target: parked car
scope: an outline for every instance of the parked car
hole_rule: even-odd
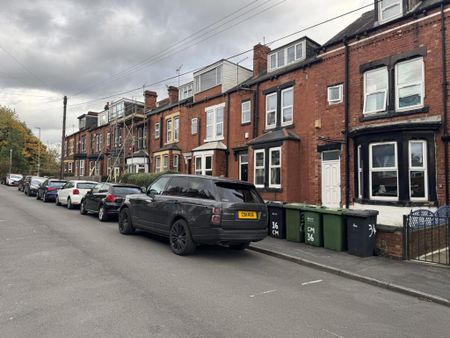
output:
[[[97,213],[100,221],[106,221],[112,216],[117,216],[121,205],[126,195],[138,194],[142,193],[141,187],[126,184],[106,183],[100,183],[89,191],[81,201],[80,208],[80,213],[84,215],[90,212]]]
[[[26,196],[36,196],[39,187],[46,179],[43,177],[33,176],[29,176],[31,177],[28,177],[24,184],[24,186],[23,190]]]
[[[19,182],[23,177],[23,175],[19,174],[7,173],[5,176],[2,180],[2,184],[4,184],[8,186],[17,186]]]
[[[57,195],[57,191],[64,186],[67,182],[66,180],[54,179],[48,179],[43,182],[43,183],[39,185],[37,192],[36,197],[38,200],[42,200],[43,202],[54,201],[55,201]]]
[[[130,234],[139,229],[161,235],[169,238],[171,248],[174,253],[180,255],[185,255],[194,251],[196,246],[202,244],[218,244],[227,245],[231,248],[241,250],[247,248],[252,241],[260,241],[267,236],[268,216],[267,207],[254,186],[250,183],[216,177],[187,175],[163,175],[148,188],[146,194],[127,196],[120,210],[119,221],[119,232],[123,234]]]
[[[79,206],[86,193],[96,186],[99,183],[92,181],[85,181],[71,180],[64,185],[61,189],[57,191],[57,195],[55,201],[56,205],[67,205],[67,209],[71,209],[75,206]]]
[[[17,188],[18,186],[18,190],[23,192],[24,190],[25,183],[27,180],[28,179],[32,177],[33,176],[28,175],[23,177],[22,178],[18,183]]]

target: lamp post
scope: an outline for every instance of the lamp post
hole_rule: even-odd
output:
[[[37,172],[37,176],[40,176],[40,165],[41,149],[41,128],[39,127],[37,127],[35,128],[39,130],[38,138],[39,136],[38,153],[38,157]]]
[[[12,167],[12,157],[13,149],[10,149],[10,155],[9,172],[11,175]]]

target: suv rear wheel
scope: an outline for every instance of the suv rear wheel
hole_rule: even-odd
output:
[[[171,249],[175,254],[180,255],[187,255],[195,251],[196,246],[192,239],[191,235],[190,230],[185,220],[179,219],[171,226],[169,236]]]
[[[122,209],[119,215],[119,220],[118,224],[119,230],[120,233],[126,235],[131,234],[135,232],[135,229],[132,224],[131,217],[130,217],[128,208],[123,208],[125,209]]]

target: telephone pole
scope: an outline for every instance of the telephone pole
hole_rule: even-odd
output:
[[[11,175],[12,167],[12,157],[13,149],[10,149],[10,155],[9,172]]]
[[[63,101],[63,116],[62,135],[61,148],[60,167],[60,179],[64,178],[64,159],[65,143],[65,139],[66,119],[67,100],[67,96],[64,96]]]
[[[41,128],[39,127],[37,127],[35,128],[39,130],[39,136],[38,153],[38,157],[37,172],[37,176],[40,176],[40,169],[41,163],[40,165],[41,159]]]

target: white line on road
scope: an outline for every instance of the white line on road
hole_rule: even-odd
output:
[[[332,335],[339,338],[345,338],[333,332],[326,329],[321,329],[324,331],[330,334],[331,335]]]
[[[322,282],[324,280],[319,279],[321,280],[316,280],[308,282],[305,282],[301,284],[302,286],[314,284]]]
[[[270,290],[262,292],[248,296],[251,298],[253,298],[259,295],[262,295],[272,293],[277,291],[277,289],[272,289],[274,290]]]

